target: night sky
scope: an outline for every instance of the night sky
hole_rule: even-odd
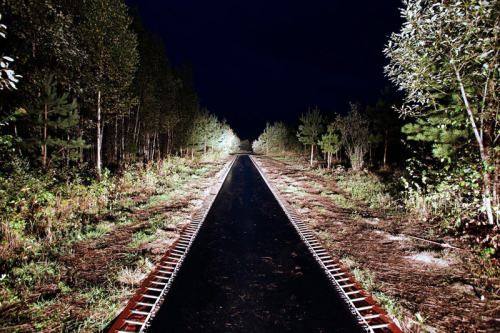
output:
[[[188,61],[193,69],[195,90],[200,98],[202,107],[206,107],[221,118],[225,118],[241,139],[255,139],[262,131],[267,121],[283,121],[291,124],[310,107],[318,106],[325,113],[335,112],[346,113],[349,109],[349,101],[374,102],[388,81],[383,74],[383,67],[388,61],[381,52],[392,32],[400,31],[401,21],[398,8],[402,7],[401,0],[362,0],[356,1],[334,0],[253,0],[249,1],[217,0],[126,0],[129,6],[136,7],[144,25],[159,34],[166,46],[168,58],[174,66],[179,66]]]

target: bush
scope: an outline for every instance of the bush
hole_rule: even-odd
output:
[[[336,172],[337,181],[340,187],[352,197],[365,202],[372,208],[387,209],[395,209],[397,206],[396,201],[391,194],[394,184],[386,184],[381,181],[377,175],[370,173],[369,174],[353,171],[346,172],[342,171],[337,173]]]

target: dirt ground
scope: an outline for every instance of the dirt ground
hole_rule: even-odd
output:
[[[48,261],[56,263],[62,270],[41,283],[39,288],[18,291],[21,298],[0,309],[0,332],[34,332],[102,331],[109,323],[109,318],[117,316],[126,305],[142,281],[160,258],[166,253],[194,212],[200,207],[207,192],[217,181],[217,174],[229,160],[225,159],[212,164],[209,174],[185,184],[185,191],[167,201],[151,203],[154,192],[147,188],[137,188],[132,196],[123,196],[128,201],[125,209],[120,209],[119,214],[129,222],[123,224],[116,220],[116,213],[97,217],[100,223],[110,224],[110,231],[100,237],[54,246],[54,253],[47,253]],[[154,240],[142,242],[136,246],[131,246],[134,235],[151,227],[153,222],[162,218],[173,221],[165,228],[156,228]],[[37,303],[44,304],[38,310]],[[109,308],[108,303],[115,307]],[[138,266],[141,259],[143,264]]]
[[[440,234],[440,230],[427,221],[410,221],[408,217],[385,213],[369,208],[361,202],[350,197],[336,184],[300,165],[281,161],[268,157],[259,156],[255,158],[285,199],[294,207],[299,215],[333,255],[343,261],[353,271],[364,276],[359,279],[370,285],[369,289],[405,332],[500,332],[500,283],[497,279],[474,275],[471,271],[472,254],[459,242],[451,236]],[[342,196],[347,204],[338,205],[333,196]]]

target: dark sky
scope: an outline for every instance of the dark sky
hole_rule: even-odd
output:
[[[388,82],[383,76],[383,66],[388,62],[381,52],[391,32],[398,31],[401,25],[399,9],[402,5],[400,0],[360,0],[356,1],[334,0],[250,0],[246,1],[228,0],[126,0],[129,5],[137,8],[145,26],[160,35],[166,46],[168,57],[172,64],[178,66],[186,61],[191,64],[194,74],[194,84],[202,105],[221,118],[225,118],[241,139],[255,139],[262,131],[267,121],[284,121],[292,124],[300,114],[306,112],[308,108],[318,106],[322,111],[346,113],[349,109],[349,101],[373,102],[377,100],[379,93]]]

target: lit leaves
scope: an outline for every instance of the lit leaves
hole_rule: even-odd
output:
[[[16,74],[12,69],[9,69],[9,64],[15,60],[8,56],[2,56],[0,63],[0,90],[7,89],[17,89],[16,84],[19,80],[18,79],[22,77]],[[6,31],[7,27],[3,24],[0,24],[0,36],[4,38],[6,37]],[[1,13],[0,18],[1,20]]]

